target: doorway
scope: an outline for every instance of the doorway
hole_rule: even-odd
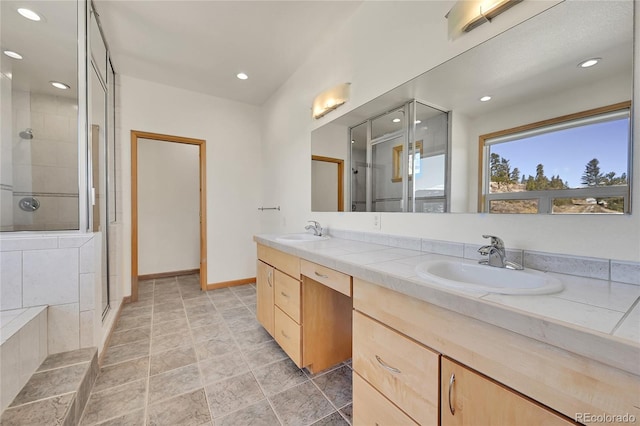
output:
[[[344,211],[344,160],[340,159],[321,156],[312,155],[312,211]]]
[[[179,275],[185,273],[199,272],[201,291],[207,291],[206,193],[206,145],[204,140],[131,130],[131,163],[132,245],[131,302],[138,300],[138,279],[142,276],[147,278]],[[173,270],[159,270],[160,266],[147,259],[140,251],[150,245],[146,235],[153,235],[154,251],[158,250],[157,256],[166,260],[162,266]],[[200,243],[191,248],[193,241],[173,245],[168,241],[171,234],[178,238],[189,234],[191,229]],[[167,265],[189,265],[189,262],[196,265],[196,270]],[[188,232],[182,231],[176,218],[180,218]],[[178,167],[181,171],[172,173],[167,166]],[[195,261],[189,258],[189,249],[195,252]],[[173,199],[162,199],[169,193],[175,194]],[[165,207],[157,208],[157,201],[162,201]],[[161,213],[170,215],[169,218],[160,218]],[[199,222],[199,226],[193,226],[194,221]],[[163,160],[166,167],[160,167]],[[152,192],[148,190],[155,185]],[[190,199],[188,193],[194,194]],[[190,174],[194,178],[189,180]]]

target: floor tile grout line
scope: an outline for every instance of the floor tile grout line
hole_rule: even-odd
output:
[[[202,387],[202,391],[204,395],[206,405],[206,409],[208,410],[211,423],[213,423],[214,418],[211,409],[208,396],[206,390],[206,386],[204,382],[204,376],[200,364],[200,360],[197,353],[195,339],[193,333],[193,329],[191,325],[191,321],[187,313],[186,306],[182,297],[182,292],[179,288],[180,293],[180,297],[185,311],[185,315],[187,319],[187,325],[192,345],[196,360],[196,366],[198,370],[199,377],[200,383]],[[211,299],[207,295],[207,298]],[[211,301],[209,302],[213,305]]]
[[[247,358],[245,353],[238,342],[236,335],[232,332],[227,323],[227,319],[222,316],[222,318],[224,325],[227,330],[231,335],[233,340],[239,351],[241,356],[249,368],[250,373],[253,378],[257,384],[260,390],[265,398],[276,418],[280,424],[282,426],[285,424],[278,414],[273,404],[263,386],[258,379],[255,374]],[[246,406],[241,408],[248,408]]]
[[[150,390],[150,382],[151,362],[152,332],[153,334],[155,307],[155,292],[156,282],[154,279],[153,284],[153,301],[151,311],[151,328],[149,341],[148,364],[146,380],[146,388],[144,401],[143,414],[143,424],[146,425],[148,424],[148,413]]]
[[[313,384],[328,401],[335,410],[336,413],[337,411],[339,415],[344,418],[340,412],[340,408],[337,408],[337,407],[333,402],[323,391],[313,379],[309,379]],[[343,366],[342,364],[339,364],[339,368]],[[350,424],[350,422],[349,421],[345,419],[346,422]],[[337,368],[332,370],[329,372],[337,370]],[[345,407],[350,404],[346,404],[343,408]],[[323,375],[325,374],[318,376],[319,377]],[[352,404],[352,400],[351,398],[351,402]],[[332,413],[328,414],[331,415]]]

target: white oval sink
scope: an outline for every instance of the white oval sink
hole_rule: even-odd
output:
[[[560,280],[543,272],[532,270],[516,270],[458,261],[435,260],[419,264],[415,269],[418,276],[431,283],[451,288],[482,292],[517,295],[537,295],[555,293],[561,291],[564,287]]]
[[[319,236],[307,233],[297,233],[293,234],[287,234],[276,237],[276,240],[280,242],[291,243],[303,242],[318,241],[329,239],[329,236]]]

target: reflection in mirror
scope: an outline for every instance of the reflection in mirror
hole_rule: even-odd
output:
[[[424,140],[423,155],[418,157],[411,151],[400,163],[409,167],[409,158],[420,158],[425,167],[445,169],[445,178],[436,182],[420,183],[420,178],[403,180],[400,194],[393,209],[376,211],[455,212],[477,212],[482,191],[481,174],[483,164],[479,144],[481,136],[632,100],[633,18],[634,2],[587,2],[569,1],[563,2],[435,68],[312,132],[312,154],[346,159],[348,154],[335,139],[348,137],[352,147],[350,170],[346,170],[345,181],[353,211],[367,211],[367,163],[371,164],[374,158],[366,158],[366,147],[360,139],[367,136],[367,127],[364,123],[414,99],[448,112],[449,146],[438,154],[415,129],[415,135],[389,145],[391,150],[400,144],[406,153],[410,141]],[[625,147],[626,157],[618,161],[627,164],[627,169],[601,165],[601,172],[631,175],[629,150],[632,137]],[[423,195],[435,196],[438,188],[448,197],[439,204],[419,203]],[[585,69],[577,65],[594,56],[602,60],[595,66]],[[388,163],[375,164],[375,169],[393,168],[393,155],[388,155]],[[549,179],[563,173],[545,168]],[[371,135],[387,134],[375,127],[369,130]],[[479,102],[483,96],[491,96],[491,101]],[[369,186],[376,186],[376,179],[371,179]],[[327,134],[331,134],[331,143],[326,143]],[[598,156],[594,152],[587,162]],[[400,206],[403,199],[408,205]],[[425,162],[438,162],[436,166]],[[535,171],[525,173],[535,176]]]
[[[444,112],[416,101],[412,101],[350,128],[350,136],[347,142],[351,147],[352,179],[351,205],[353,211],[398,212],[405,211],[445,211],[447,207],[445,185],[446,175],[445,170],[448,141],[448,115]],[[361,170],[364,174],[359,177]]]

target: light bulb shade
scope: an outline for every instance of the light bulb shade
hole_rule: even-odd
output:
[[[514,5],[524,0],[459,0],[448,13],[446,17],[448,21],[448,35],[450,40],[456,39],[465,32],[469,32],[478,26],[489,21]]]
[[[321,93],[314,99],[312,109],[312,114],[315,119],[318,119],[342,105],[349,100],[350,90],[350,83],[343,83]]]

